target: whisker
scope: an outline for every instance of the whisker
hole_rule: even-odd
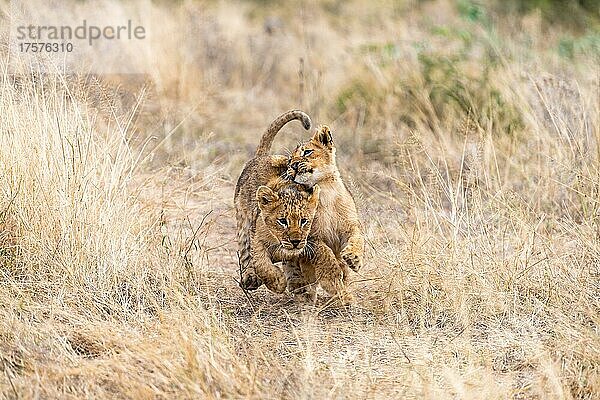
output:
[[[310,259],[314,258],[316,254],[316,252],[314,248],[312,243],[307,240],[306,244],[305,245],[305,250],[306,256]]]

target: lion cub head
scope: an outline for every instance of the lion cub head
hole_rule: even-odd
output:
[[[312,187],[318,183],[334,178],[337,171],[335,156],[335,149],[332,136],[329,127],[325,125],[321,125],[309,141],[298,145],[291,155],[288,165],[288,175],[294,177],[294,182],[304,185],[308,187]]]
[[[277,239],[280,249],[291,257],[298,256],[304,249],[307,244],[307,240],[319,201],[320,190],[318,185],[308,190],[297,184],[289,183],[278,190],[274,190],[267,186],[260,186],[257,191],[256,196],[261,213],[261,217],[272,236]]]

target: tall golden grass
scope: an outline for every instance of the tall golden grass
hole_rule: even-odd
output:
[[[152,33],[148,54],[136,55],[152,72],[145,76],[78,77],[10,69],[7,48],[0,50],[0,391],[3,398],[328,398],[594,399],[600,397],[600,311],[599,172],[600,107],[598,26],[548,25],[541,13],[513,14],[488,2],[342,2],[319,0],[278,5],[270,2],[151,2],[141,1],[110,4],[121,13],[137,10]],[[368,244],[365,269],[352,277],[356,303],[346,309],[331,305],[323,294],[315,305],[300,304],[262,289],[246,296],[237,285],[237,265],[232,196],[237,175],[271,119],[284,110],[303,107],[317,123],[331,124],[338,148],[338,164],[357,198]],[[306,134],[292,125],[281,132],[274,151],[283,152]]]

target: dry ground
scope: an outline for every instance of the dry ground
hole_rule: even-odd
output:
[[[149,2],[141,1],[109,3],[117,10],[143,10],[146,23],[162,33],[153,44],[161,56],[135,55],[153,67],[150,75],[86,77],[9,73],[6,47],[0,48],[0,394],[1,398],[338,398],[593,399],[600,398],[600,162],[599,33],[594,13],[561,15],[502,8],[495,2],[445,1],[367,2],[310,1],[276,7],[270,2]],[[300,107],[333,128],[342,172],[356,195],[367,240],[366,267],[352,278],[356,302],[346,308],[329,303],[324,295],[312,306],[261,289],[246,296],[238,287],[232,194],[236,178],[270,120],[284,110]],[[281,152],[308,135],[293,123],[278,136],[275,152]]]

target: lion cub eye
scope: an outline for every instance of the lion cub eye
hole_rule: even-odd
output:
[[[288,222],[286,218],[278,218],[277,221],[281,226],[285,228],[286,227],[288,226]]]
[[[300,224],[302,228],[303,227],[309,222],[308,219],[303,218],[300,220]]]
[[[303,157],[306,157],[312,154],[314,150],[310,149],[305,149],[302,154]]]

